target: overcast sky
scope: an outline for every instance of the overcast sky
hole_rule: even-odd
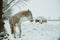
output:
[[[60,16],[60,0],[31,0],[29,4],[28,5],[28,6],[31,10],[33,14],[34,17],[40,16],[49,17],[55,18]]]
[[[43,17],[47,17],[56,18],[60,16],[60,0],[30,0],[26,7],[20,7],[23,9],[30,9],[31,10],[34,17],[43,16]],[[17,7],[15,6],[13,7],[15,11],[14,10],[15,14],[17,10],[19,11],[21,10]],[[19,3],[19,5],[20,5],[20,4]]]

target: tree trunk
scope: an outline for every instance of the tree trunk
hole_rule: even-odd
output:
[[[5,31],[4,24],[2,17],[3,11],[2,13],[3,4],[3,0],[0,0],[0,33]]]

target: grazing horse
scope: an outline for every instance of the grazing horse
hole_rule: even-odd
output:
[[[19,36],[21,39],[21,21],[22,23],[21,19],[24,17],[25,17],[30,21],[32,22],[33,21],[33,17],[31,11],[29,10],[25,10],[23,11],[22,11],[12,16],[9,20],[9,22],[11,30],[11,34],[14,34],[14,38],[16,38],[15,34],[16,34],[15,28],[17,23],[19,23],[19,27],[18,25],[19,29],[19,33],[20,32]]]

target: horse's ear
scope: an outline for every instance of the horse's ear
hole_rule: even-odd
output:
[[[30,12],[29,8],[28,11],[29,12]]]

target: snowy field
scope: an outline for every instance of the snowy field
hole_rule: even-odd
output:
[[[10,33],[10,29],[9,22],[7,21],[5,21],[5,27],[8,33],[10,34],[9,39],[12,40],[58,40],[58,39],[60,36],[60,21],[53,21],[55,22],[51,21],[52,22],[49,21],[46,23],[41,24],[39,23],[32,22],[32,23],[28,21],[26,21],[22,22],[21,26],[22,24],[22,35],[21,36],[23,37],[14,39],[12,35]],[[4,40],[5,40],[5,39],[4,38]],[[7,39],[6,38],[6,40],[7,40]]]
[[[22,24],[21,24],[22,28],[21,29],[22,29],[22,35],[21,35],[22,37],[20,38],[17,37],[16,39],[14,39],[13,35],[11,35],[10,26],[9,26],[9,23],[8,20],[4,21],[5,22],[5,25],[4,26],[5,26],[6,31],[10,34],[10,36],[8,37],[10,40],[58,40],[58,38],[60,38],[60,21],[49,21],[47,23],[40,24],[40,23],[35,23],[35,22],[33,22],[32,23],[28,21],[24,21],[24,22],[22,22]],[[51,18],[53,19],[53,18],[56,18],[59,19],[60,16],[60,11],[59,10],[60,10],[60,0],[30,0],[27,4],[26,6],[21,6],[23,4],[21,3],[21,5],[20,5],[20,3],[18,3],[16,5],[11,8],[11,11],[13,13],[13,15],[18,12],[22,10],[25,10],[25,9],[30,9],[32,13],[33,17],[39,17],[39,16],[42,16],[49,19]],[[16,30],[18,34],[18,30]],[[20,7],[19,7],[20,6]],[[8,13],[9,13],[9,12]],[[18,29],[18,28],[17,28]],[[4,39],[5,40],[5,39]],[[7,39],[6,40],[7,40]],[[60,39],[59,40],[60,40]]]

